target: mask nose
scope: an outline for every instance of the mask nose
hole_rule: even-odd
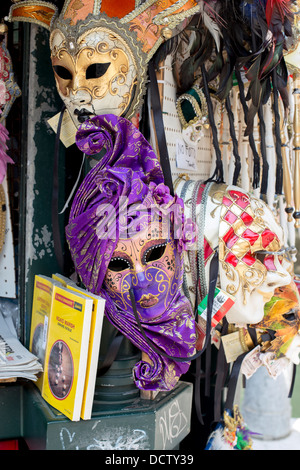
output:
[[[290,274],[286,268],[287,267],[284,261],[283,260],[283,264],[281,264],[278,258],[275,254],[274,259],[274,264],[276,268],[276,271],[268,271],[267,276],[267,286],[270,288],[275,289],[282,286],[288,285],[292,282],[292,278]]]
[[[145,272],[138,272],[136,273],[137,283],[137,287],[144,288],[148,286],[149,284],[149,282],[146,277]]]
[[[135,281],[133,281],[133,285],[137,285],[135,286],[141,288],[146,288],[150,283],[146,276],[145,270],[142,266],[137,263],[135,266]]]
[[[89,92],[86,90],[78,89],[80,90],[73,89],[70,93],[70,100],[73,106],[80,106],[89,104],[92,102],[92,98]]]

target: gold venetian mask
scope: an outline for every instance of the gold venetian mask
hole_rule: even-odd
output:
[[[110,113],[121,116],[127,114],[134,99],[138,73],[135,58],[121,37],[102,27],[97,27],[84,33],[76,39],[67,39],[61,31],[57,30],[52,31],[50,42],[51,48],[51,58],[58,91],[76,126],[89,115],[96,115]]]
[[[121,2],[116,0],[65,0],[61,11],[50,2],[41,0],[22,0],[10,8],[8,20],[32,22],[45,27],[51,31],[50,38],[51,57],[59,94],[66,106],[76,127],[90,115],[114,114],[129,119],[138,114],[141,108],[146,89],[148,63],[163,42],[179,32],[184,27],[188,18],[199,12],[197,0],[148,0],[144,3],[140,0],[125,0]]]

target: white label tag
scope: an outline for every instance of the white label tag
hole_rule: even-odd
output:
[[[230,363],[235,361],[239,356],[245,352],[241,343],[240,338],[239,332],[238,331],[221,337],[221,338],[223,345],[227,363]]]
[[[177,168],[196,171],[197,170],[196,153],[197,150],[196,147],[191,147],[186,145],[185,141],[182,139],[176,139],[176,164]]]
[[[262,363],[260,356],[261,354],[261,347],[259,344],[258,346],[248,353],[244,359],[241,366],[241,373],[244,374],[247,379],[248,379],[255,373],[257,369],[261,367]]]
[[[63,117],[62,122],[61,128],[60,139],[63,144],[67,148],[75,143],[75,138],[77,130],[77,129],[68,111],[66,110]],[[60,112],[47,121],[48,123],[54,131],[56,134],[57,132],[58,124],[60,116]]]
[[[290,361],[285,357],[279,358],[277,359],[273,353],[271,353],[267,352],[267,353],[261,355],[261,358],[262,362],[266,367],[270,376],[275,379],[285,370],[290,363]]]

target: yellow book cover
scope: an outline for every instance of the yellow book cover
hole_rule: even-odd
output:
[[[86,375],[83,400],[82,404],[81,417],[82,419],[86,420],[91,418],[94,396],[98,365],[103,322],[105,304],[105,300],[100,296],[91,293],[70,283],[68,286],[69,289],[87,296],[93,300],[93,308],[89,346],[87,370]]]
[[[52,406],[60,411],[72,421],[79,421],[81,411],[87,365],[91,321],[93,304],[93,300],[76,292],[73,292],[63,286],[53,286],[52,303],[52,310],[48,330],[48,338],[45,356],[44,375],[44,380],[42,392],[43,398]]]
[[[53,285],[54,283],[52,279],[46,276],[40,275],[35,276],[32,308],[31,325],[29,349],[31,353],[37,356],[43,367],[44,367],[45,350],[46,349],[49,318],[51,312],[52,296]],[[37,380],[36,384],[41,392],[43,380],[43,373]]]

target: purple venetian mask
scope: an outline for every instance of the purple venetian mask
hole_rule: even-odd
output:
[[[177,249],[174,237],[170,232],[166,219],[156,212],[154,216],[143,215],[137,218],[133,207],[128,213],[134,226],[130,231],[130,237],[120,238],[108,266],[103,285],[110,297],[119,308],[132,313],[132,306],[130,298],[129,289],[133,289],[137,310],[142,321],[149,321],[160,318],[169,307],[175,295],[180,288],[181,256]]]
[[[94,142],[103,142],[103,136],[109,136],[108,148],[113,157],[113,167],[108,166],[110,161],[105,157],[105,168],[99,162],[85,178],[74,199],[66,232],[68,242],[76,270],[88,290],[106,298],[106,315],[112,324],[148,355],[150,362],[140,361],[133,370],[136,385],[140,388],[151,390],[170,390],[175,386],[181,375],[189,369],[189,358],[195,354],[196,335],[195,322],[190,303],[181,292],[183,277],[183,251],[192,243],[193,227],[184,220],[183,201],[176,196],[171,196],[169,189],[162,181],[162,173],[151,148],[137,130],[127,120],[113,116],[97,116],[97,130],[91,123],[85,124],[84,145],[86,154],[88,149],[85,141],[89,138],[94,151],[100,149]],[[149,342],[145,340],[137,323],[130,298],[129,289],[133,292],[138,316]],[[126,151],[130,165],[123,167]],[[128,145],[122,147],[118,158],[117,143]],[[81,128],[76,136],[83,135]],[[175,361],[177,357],[187,361]],[[151,349],[151,341],[155,347]],[[103,124],[106,130],[102,132]]]

